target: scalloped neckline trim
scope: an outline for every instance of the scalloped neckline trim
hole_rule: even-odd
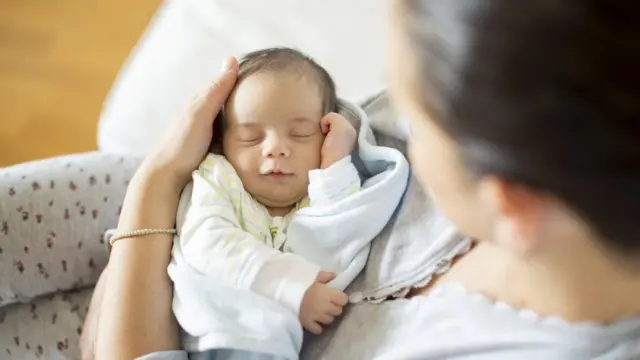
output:
[[[452,282],[440,284],[436,286],[426,295],[413,297],[412,299],[435,297],[441,296],[445,294],[452,294],[456,296],[463,297],[467,300],[476,304],[490,308],[495,311],[521,319],[535,325],[565,330],[594,331],[598,331],[609,330],[617,328],[622,330],[631,327],[640,329],[640,314],[621,317],[618,321],[611,323],[602,323],[589,321],[579,322],[571,322],[559,316],[543,316],[531,309],[518,309],[502,301],[495,301],[482,294],[469,292],[461,283]]]

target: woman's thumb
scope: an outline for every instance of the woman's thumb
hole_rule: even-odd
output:
[[[326,284],[335,279],[336,275],[335,273],[323,271],[320,271],[317,276],[316,281],[317,282],[322,284]]]

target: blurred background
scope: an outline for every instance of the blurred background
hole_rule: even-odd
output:
[[[0,167],[56,155],[96,150],[96,127],[102,104],[121,66],[160,3],[160,0],[104,0],[0,0]]]

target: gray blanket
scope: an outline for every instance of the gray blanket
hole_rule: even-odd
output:
[[[348,359],[350,348],[359,348],[356,343],[376,341],[375,333],[380,333],[380,340],[387,329],[377,328],[400,304],[380,304],[388,299],[404,297],[412,286],[419,286],[428,283],[435,273],[445,271],[453,257],[468,250],[471,242],[458,233],[454,225],[436,211],[431,202],[413,176],[402,201],[395,215],[374,241],[365,269],[347,290],[352,302],[342,318],[329,328],[320,336],[306,338],[300,359]],[[369,118],[378,145],[396,148],[406,154],[406,126],[394,111],[386,93],[381,93],[362,105]],[[358,358],[366,358],[358,351]]]

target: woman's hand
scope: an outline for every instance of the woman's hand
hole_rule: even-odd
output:
[[[156,351],[179,349],[178,329],[171,307],[173,293],[171,282],[167,274],[167,266],[171,256],[172,236],[163,233],[120,240],[113,247],[107,268],[104,272],[94,295],[86,324],[90,327],[88,336],[83,337],[83,356],[98,359],[130,359]],[[123,205],[118,227],[119,233],[146,228],[159,229],[174,228],[180,192],[207,152],[213,135],[213,122],[235,84],[238,68],[237,60],[230,58],[222,72],[206,92],[195,101],[185,116],[175,122],[145,159],[131,181]]]
[[[174,122],[149,154],[143,163],[142,169],[153,171],[160,171],[165,175],[170,175],[175,185],[181,189],[189,179],[192,171],[197,168],[209,149],[213,134],[213,123],[235,84],[238,71],[238,64],[235,58],[230,57],[225,63],[220,75],[202,95],[195,99],[186,115]]]
[[[212,140],[214,128],[213,124],[215,119],[235,85],[238,71],[238,64],[235,58],[231,57],[225,61],[220,74],[202,94],[194,100],[183,116],[173,122],[146,157],[130,182],[118,226],[120,233],[143,228],[173,228],[179,195],[195,170],[206,155]],[[138,211],[141,207],[154,209],[153,213]]]

